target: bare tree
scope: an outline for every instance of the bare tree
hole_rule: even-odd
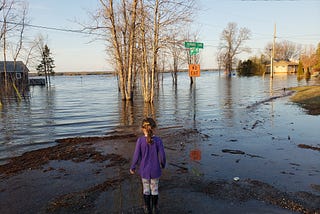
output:
[[[173,69],[172,73],[173,79],[173,84],[176,85],[177,85],[177,80],[178,82],[177,75],[178,69],[180,65],[184,60],[182,59],[186,57],[186,55],[184,53],[184,49],[183,42],[187,40],[184,39],[175,39],[174,38],[173,43],[169,48],[170,53],[171,52],[173,64]]]
[[[151,80],[150,95],[150,99],[145,100],[148,101],[151,103],[153,102],[154,94],[154,90],[155,86],[154,84],[155,78],[155,74],[157,71],[158,54],[159,48],[159,40],[160,34],[159,36],[160,24],[161,16],[160,12],[159,0],[155,0],[154,13],[153,20],[153,29],[154,33],[152,47],[152,61]]]
[[[301,45],[298,45],[292,42],[285,40],[283,40],[283,41],[275,43],[275,59],[280,60],[298,60],[298,59],[301,54],[302,49]],[[269,59],[271,56],[271,52],[273,45],[272,43],[268,43],[266,47],[265,48],[265,55],[269,56]]]
[[[15,66],[17,60],[21,54],[21,51],[23,48],[25,25],[27,21],[27,5],[25,1],[13,0],[3,0],[0,7],[0,10],[3,21],[1,23],[1,30],[0,39],[2,46],[3,55],[4,67],[2,68],[4,72],[4,86],[6,91],[8,88],[8,80],[6,64],[7,58],[7,54],[10,50],[9,49],[10,45],[12,48],[11,52],[12,54],[12,58],[14,62],[14,70]],[[11,81],[14,83],[14,80]]]
[[[134,66],[133,65],[135,41],[136,27],[136,15],[138,0],[134,0],[131,4],[126,0],[122,0],[121,4],[117,4],[115,8],[113,0],[100,0],[102,7],[102,15],[97,18],[102,18],[102,22],[105,26],[105,27],[109,32],[112,37],[107,39],[111,44],[111,48],[113,51],[115,57],[116,69],[119,79],[119,87],[122,99],[125,100],[132,100],[133,96],[132,74]]]
[[[14,1],[10,1],[8,2],[4,0],[1,7],[2,8],[1,13],[2,11],[2,16],[3,20],[1,28],[1,38],[3,50],[3,58],[4,64],[3,62],[4,68],[3,66],[4,76],[4,89],[7,90],[8,88],[8,82],[6,65],[7,53],[7,35],[10,30],[10,29],[8,26],[8,22],[11,18],[12,20],[12,10],[14,3]]]
[[[36,51],[35,51],[38,46],[38,42],[36,38],[35,40],[27,42],[26,47],[24,47],[24,54],[23,58],[24,58],[25,65],[27,68],[29,64],[35,64],[37,59],[39,58],[36,53]]]
[[[178,61],[184,51],[182,49],[183,45],[183,41],[185,41],[184,30],[192,21],[193,14],[195,7],[195,1],[193,0],[176,1],[164,0],[155,0],[150,2],[146,1],[147,5],[143,8],[150,8],[149,12],[145,10],[144,15],[148,18],[144,20],[153,20],[153,23],[144,21],[142,22],[147,26],[149,24],[148,31],[143,32],[147,35],[143,36],[153,44],[151,48],[146,50],[152,50],[147,53],[147,57],[151,57],[150,74],[150,83],[149,85],[150,97],[145,97],[145,102],[153,102],[154,94],[154,89],[157,86],[159,70],[158,65],[160,49],[162,53],[172,53],[173,58],[174,71],[178,69],[179,62]],[[174,83],[176,81],[176,72],[174,72]],[[162,54],[162,56],[166,56],[168,54]],[[172,60],[164,60],[168,62]],[[149,95],[146,92],[145,95]]]
[[[17,59],[20,54],[23,47],[24,38],[25,28],[26,21],[27,17],[27,6],[28,5],[24,4],[22,6],[21,16],[21,20],[19,24],[19,28],[20,28],[18,32],[19,34],[18,41],[17,39],[15,47],[12,51],[13,56],[12,56],[14,63],[14,69],[15,71],[16,63]]]
[[[115,66],[119,82],[119,90],[123,100],[133,100],[133,89],[136,85],[138,80],[140,80],[143,97],[145,102],[152,103],[155,95],[155,88],[157,87],[159,70],[158,65],[160,50],[165,50],[168,46],[168,41],[173,32],[172,29],[176,29],[189,21],[191,16],[188,17],[193,8],[194,0],[175,1],[165,0],[121,0],[117,1],[109,0],[99,0],[102,7],[97,14],[92,14],[92,18],[96,26],[86,27],[85,29],[91,32],[98,31],[106,35],[106,40],[111,59]]]
[[[226,57],[224,52],[218,52],[216,57],[218,58],[216,58],[217,62],[219,71],[220,73],[221,69],[226,67],[225,63],[226,61],[225,57]]]
[[[147,9],[145,8],[144,1],[140,0],[140,40],[139,44],[141,47],[141,63],[140,61],[141,67],[141,79],[142,91],[145,102],[151,101],[150,100],[150,85],[151,83],[150,76],[151,78],[149,66],[150,67],[148,60],[148,48],[147,43],[148,45],[147,38],[147,22],[146,24],[147,18]]]
[[[243,46],[245,41],[250,39],[250,34],[251,34],[250,30],[246,28],[242,28],[238,29],[238,27],[236,23],[229,23],[225,29],[223,31],[221,35],[220,42],[219,51],[220,55],[219,59],[224,59],[224,61],[225,71],[230,74],[232,70],[233,65],[235,58],[235,56],[241,53],[250,51],[249,48]]]

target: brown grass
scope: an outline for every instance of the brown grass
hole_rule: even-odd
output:
[[[310,114],[315,115],[319,115],[320,113],[320,86],[316,85],[312,85],[314,86],[308,86],[294,87],[289,89],[297,92],[291,97],[291,101],[292,101],[301,105],[302,105],[303,108],[307,109]]]

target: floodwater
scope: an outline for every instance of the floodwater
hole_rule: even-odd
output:
[[[319,147],[319,131],[320,117],[307,115],[303,109],[289,101],[288,91],[283,89],[292,86],[314,84],[313,80],[308,81],[303,80],[299,82],[295,75],[277,75],[271,80],[269,76],[261,77],[226,77],[223,73],[213,72],[203,72],[194,85],[190,88],[188,73],[179,73],[178,78],[178,85],[173,87],[171,74],[163,74],[157,96],[153,106],[145,105],[137,95],[133,103],[122,102],[118,94],[116,76],[57,76],[52,78],[52,86],[48,88],[36,86],[30,88],[30,97],[18,103],[14,100],[5,100],[0,111],[0,162],[5,162],[8,158],[22,154],[23,152],[54,145],[56,139],[69,137],[92,136],[111,134],[116,130],[123,130],[130,126],[139,124],[143,116],[150,115],[156,117],[160,128],[174,127],[178,126],[197,129],[207,139],[206,143],[190,145],[197,156],[191,167],[194,173],[210,179],[221,179],[238,177],[242,179],[248,177],[268,182],[273,184],[284,190],[312,190],[310,184],[319,184],[320,176],[320,152],[297,148],[297,144],[305,144]],[[238,155],[227,151],[241,151]]]

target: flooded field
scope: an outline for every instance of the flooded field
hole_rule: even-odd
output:
[[[146,108],[138,95],[132,106],[127,106],[119,100],[117,89],[117,78],[112,76],[58,76],[53,78],[51,88],[37,87],[30,87],[30,97],[18,103],[14,100],[5,100],[3,106],[0,110],[0,160],[21,154],[22,152],[44,147],[53,144],[56,139],[68,137],[104,135],[111,132],[115,129],[139,123]],[[283,89],[291,86],[311,84],[304,81],[298,82],[294,75],[276,76],[272,82],[269,77],[238,77],[226,78],[223,74],[204,72],[201,77],[197,78],[195,87],[190,87],[189,78],[186,73],[179,74],[177,87],[172,86],[171,74],[164,74],[155,104],[148,113],[155,115],[160,125],[164,127],[179,124],[186,124],[197,127],[205,132],[210,136],[221,135],[231,138],[238,131],[241,137],[244,123],[250,121],[255,122],[269,119],[270,123],[262,125],[284,125],[300,115],[304,118],[293,122],[296,127],[306,123],[311,126],[303,131],[305,136],[315,135],[313,123],[320,118],[305,116],[303,110],[284,99],[276,103],[272,100],[266,104],[262,103],[269,98],[283,94]],[[283,111],[287,113],[281,117],[281,121],[277,122],[277,111]],[[295,129],[299,132],[299,127]],[[254,118],[258,116],[263,118]]]
[[[110,183],[99,184],[94,190],[88,190],[92,197],[98,195],[103,198],[115,193],[119,194],[115,200],[120,201],[119,207],[112,207],[113,213],[118,213],[122,210],[132,209],[139,201],[130,200],[126,202],[127,197],[125,189],[134,195],[140,181],[130,181],[127,170],[136,137],[139,133],[139,125],[143,116],[150,115],[155,117],[159,125],[159,133],[163,138],[168,157],[168,169],[163,178],[164,197],[169,202],[172,195],[181,195],[180,191],[189,191],[190,200],[195,200],[198,190],[204,204],[208,205],[209,196],[219,199],[211,205],[224,211],[226,207],[240,209],[244,212],[260,208],[262,212],[287,213],[283,210],[278,211],[255,202],[250,203],[251,199],[266,202],[296,211],[315,209],[311,203],[320,199],[320,158],[318,149],[320,145],[318,128],[320,117],[308,115],[303,108],[289,101],[291,93],[286,88],[299,85],[319,84],[313,80],[299,82],[294,75],[276,75],[272,81],[269,77],[227,77],[223,74],[204,72],[196,80],[196,84],[190,87],[189,78],[186,73],[179,74],[177,87],[173,86],[170,74],[164,74],[154,106],[144,105],[138,97],[131,105],[119,101],[116,78],[112,76],[72,76],[54,77],[51,88],[33,87],[30,91],[30,98],[18,103],[10,99],[5,102],[0,112],[0,155],[3,165],[12,157],[18,156],[27,151],[34,151],[14,160],[8,165],[0,167],[3,174],[19,173],[21,170],[32,169],[37,171],[27,171],[0,183],[1,197],[7,204],[20,197],[19,191],[29,186],[23,182],[16,192],[16,196],[6,196],[6,186],[11,183],[16,186],[16,179],[23,181],[23,177],[32,178],[38,182],[39,188],[43,188],[47,182],[69,182],[75,179],[80,180],[77,186],[72,185],[71,191],[104,181],[108,168],[102,162],[113,160],[116,165],[110,165],[110,170],[122,179],[112,178],[119,186],[114,190],[107,190]],[[101,198],[95,198],[93,211],[100,213],[107,207]],[[162,204],[167,210],[186,209],[182,213],[196,212],[192,206],[178,207]],[[248,201],[244,204],[232,205],[228,202],[218,202],[227,198]],[[81,143],[77,146],[58,144],[56,139],[70,138],[67,142]],[[297,194],[305,200],[306,205],[294,203]],[[87,183],[88,179],[82,180],[83,173],[90,177],[91,183]],[[114,137],[119,134],[126,134],[123,140]],[[88,159],[99,163],[89,167]],[[32,201],[30,210],[39,211]],[[101,154],[88,148],[93,145]],[[59,203],[55,202],[58,207],[51,208],[60,212]],[[50,190],[49,195],[58,194],[55,190]],[[76,170],[76,163],[80,164],[81,170]],[[78,192],[72,196],[77,202]],[[55,173],[64,173],[57,177]],[[48,176],[43,182],[42,176]],[[182,186],[183,182],[191,186]],[[259,192],[256,188],[265,189]],[[43,205],[49,203],[42,200]],[[202,208],[207,212],[209,208]],[[109,152],[116,153],[110,156]],[[40,177],[38,181],[34,176]],[[271,200],[269,194],[274,196]]]

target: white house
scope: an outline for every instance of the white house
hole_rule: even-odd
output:
[[[274,73],[296,73],[298,69],[298,63],[289,61],[282,60],[280,61],[274,61],[273,65],[273,69]],[[268,65],[268,70],[270,74],[270,65]]]

